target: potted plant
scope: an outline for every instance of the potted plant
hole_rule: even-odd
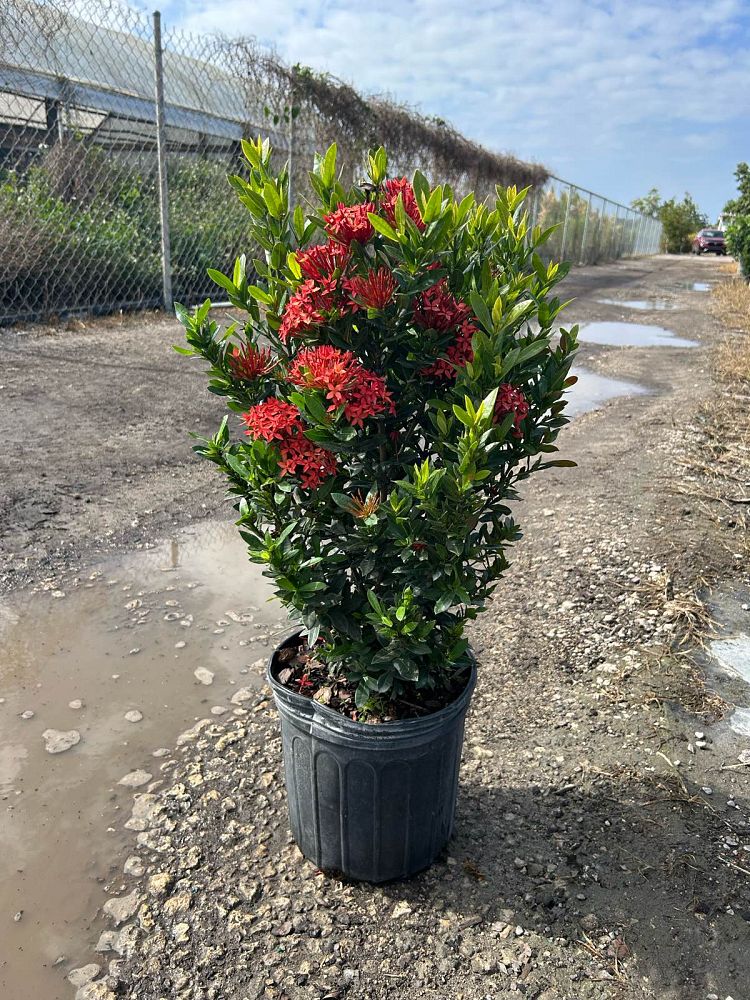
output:
[[[191,314],[178,306],[189,346],[179,351],[209,361],[209,390],[224,396],[239,419],[224,419],[216,435],[195,448],[226,475],[250,559],[263,564],[277,596],[301,626],[272,656],[267,674],[281,717],[291,829],[300,849],[320,867],[372,882],[407,876],[431,864],[451,835],[464,722],[477,671],[464,630],[483,608],[507,566],[506,549],[521,536],[511,510],[516,484],[546,466],[571,464],[550,459],[561,426],[577,329],[552,331],[562,303],[550,293],[567,268],[543,263],[537,251],[551,232],[528,231],[522,191],[498,188],[494,205],[480,204],[441,185],[431,189],[425,177],[389,178],[383,148],[369,155],[367,182],[345,191],[337,178],[335,145],[316,161],[310,182],[318,205],[288,213],[288,172],[274,173],[268,141],[243,142],[249,173],[229,179],[249,211],[249,235],[261,252],[259,260],[237,259],[233,274],[209,273],[246,320],[220,331],[206,302]]]

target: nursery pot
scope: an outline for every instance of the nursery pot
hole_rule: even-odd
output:
[[[465,688],[453,702],[439,711],[420,718],[374,724],[356,722],[311,699],[286,688],[276,680],[278,651],[298,642],[299,631],[279,645],[270,659],[267,674],[280,715],[291,832],[302,853],[322,870],[335,870],[355,879],[377,883],[407,877],[431,865],[452,834],[465,718],[476,680],[476,666],[473,662]]]

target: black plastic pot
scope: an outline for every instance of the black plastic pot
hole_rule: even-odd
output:
[[[465,718],[477,676],[474,664],[465,689],[451,705],[426,717],[371,725],[354,722],[329,708],[284,687],[276,679],[278,650],[298,642],[297,632],[278,647],[269,661],[267,674],[280,715],[291,833],[304,855],[324,870],[335,870],[355,879],[377,883],[407,877],[431,865],[452,834]]]

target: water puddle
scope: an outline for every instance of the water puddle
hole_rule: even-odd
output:
[[[286,622],[279,604],[267,602],[271,587],[249,561],[234,525],[209,523],[180,534],[174,540],[103,567],[67,590],[25,597],[0,606],[0,849],[4,861],[0,870],[0,996],[9,1000],[70,1000],[72,989],[63,979],[70,967],[82,963],[92,917],[101,902],[101,885],[122,886],[124,853],[123,812],[129,813],[133,788],[117,784],[128,773],[141,768],[158,780],[162,761],[153,751],[173,746],[177,736],[213,709],[235,711],[230,697],[242,687],[259,689],[263,682],[261,665]],[[53,755],[44,748],[54,742],[48,731],[80,734],[80,743]]]
[[[729,727],[737,734],[743,736],[750,737],[750,708],[738,707],[733,711],[728,720]]]
[[[571,418],[599,408],[611,399],[626,396],[643,395],[649,393],[646,388],[635,383],[599,375],[584,368],[574,368],[570,374],[578,376],[578,381],[569,392],[569,400],[564,414]]]
[[[609,346],[651,347],[656,346],[681,347],[699,347],[698,342],[676,336],[669,330],[660,326],[622,322],[611,322],[603,321],[582,324],[580,328],[579,339],[584,342]]]
[[[670,310],[676,308],[675,303],[662,299],[644,299],[622,300],[607,298],[602,298],[594,301],[600,304],[619,306],[628,309],[643,311],[661,311]]]
[[[688,284],[689,290],[701,292],[707,292],[711,290],[712,286],[710,283],[704,282],[692,282]]]
[[[713,656],[724,669],[738,676],[750,685],[750,636],[742,634],[737,636],[711,642],[710,649]]]

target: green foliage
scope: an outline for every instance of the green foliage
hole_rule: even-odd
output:
[[[673,198],[663,203],[658,211],[663,226],[662,245],[664,252],[676,254],[690,252],[692,239],[696,231],[706,225],[707,221],[706,216],[700,211],[690,195],[686,193],[682,201],[678,202]]]
[[[723,213],[731,219],[726,232],[727,248],[738,261],[743,275],[750,280],[750,166],[744,162],[740,162],[737,167],[735,173],[739,193],[737,197],[727,202]]]
[[[576,345],[577,328],[557,330],[562,303],[552,292],[568,268],[541,260],[539,252],[552,231],[528,230],[523,191],[498,187],[492,204],[477,204],[472,195],[459,200],[447,184],[432,188],[418,171],[412,181],[415,202],[410,213],[401,194],[389,214],[384,207],[385,150],[371,153],[367,186],[341,187],[334,147],[317,159],[310,182],[317,199],[306,215],[299,206],[289,215],[287,169],[274,173],[269,143],[243,142],[249,172],[230,181],[249,214],[248,237],[261,251],[252,265],[258,283],[248,280],[249,261],[239,257],[231,273],[212,272],[222,294],[246,314],[242,327],[218,328],[207,301],[192,313],[178,306],[188,345],[177,350],[208,361],[209,390],[226,397],[230,411],[267,411],[268,404],[290,408],[305,438],[335,458],[335,469],[311,489],[281,465],[281,438],[236,439],[226,417],[215,436],[195,448],[225,474],[251,560],[261,563],[290,614],[306,626],[311,641],[322,638],[324,662],[355,685],[357,705],[366,710],[384,699],[438,686],[467,662],[466,622],[481,612],[508,564],[506,549],[521,536],[510,504],[517,499],[517,485],[542,468],[572,463],[555,461],[555,439],[566,422],[564,394]],[[335,208],[373,202],[374,235],[351,244],[346,272],[361,277],[378,268],[395,281],[395,290],[385,307],[339,308],[316,319],[297,336],[282,337],[279,331],[304,292],[299,250],[326,239],[324,215]],[[292,382],[290,371],[300,349],[321,346],[343,350],[386,385],[394,406],[353,425],[317,382]],[[424,292],[437,286],[471,318],[473,356],[448,368],[448,376],[430,375],[430,366],[446,355],[454,335],[416,323],[415,306]],[[269,344],[276,361],[249,379],[238,374],[234,351],[257,352]],[[523,399],[528,411],[499,411],[500,392]],[[338,269],[329,278],[337,288],[346,288]]]
[[[142,170],[81,142],[71,141],[53,148],[23,175],[8,170],[0,179],[0,260],[2,311],[7,315],[31,313],[47,315],[75,308],[115,309],[122,305],[156,304],[161,298],[160,229],[156,179],[153,164]],[[228,267],[240,248],[247,245],[247,216],[240,205],[226,202],[224,166],[209,161],[181,158],[169,163],[168,174],[174,292],[185,301],[197,301],[209,294],[212,285],[205,271],[210,264]]]
[[[645,196],[631,200],[631,207],[645,215],[653,217],[658,217],[662,202],[661,196],[657,188],[653,187]]]
[[[735,176],[739,193],[737,197],[727,202],[724,208],[724,214],[731,216],[750,216],[750,166],[744,162],[740,162],[735,171]]]
[[[726,232],[726,241],[728,250],[739,263],[742,273],[746,278],[750,279],[750,214],[746,215],[735,215]]]

